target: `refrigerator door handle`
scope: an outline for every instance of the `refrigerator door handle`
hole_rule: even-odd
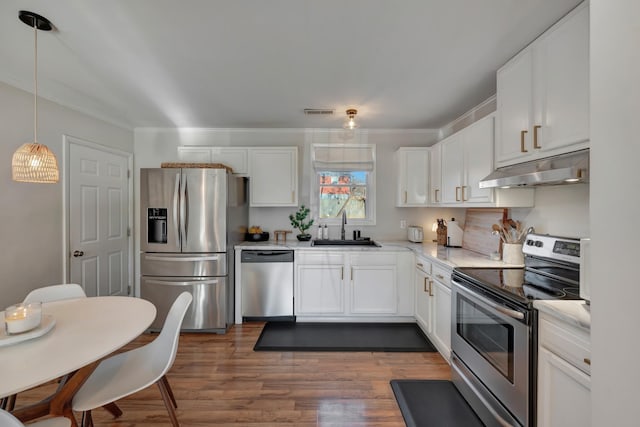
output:
[[[180,215],[179,211],[180,197],[180,174],[177,174],[175,180],[173,202],[173,220],[174,230],[176,230],[176,246],[180,249],[180,241],[181,237],[180,228]]]
[[[188,237],[189,219],[189,195],[187,175],[186,174],[183,176],[184,182],[184,195],[183,200],[184,210],[183,214],[184,230],[184,238],[186,243]]]
[[[220,281],[217,279],[210,280],[194,281],[175,281],[157,280],[153,280],[145,279],[147,284],[163,285],[176,286],[182,286],[203,285],[211,285],[216,284]]]
[[[199,261],[218,261],[220,257],[218,256],[220,255],[204,256],[178,257],[156,256],[148,254],[145,254],[145,260],[154,261],[163,261],[176,262]]]

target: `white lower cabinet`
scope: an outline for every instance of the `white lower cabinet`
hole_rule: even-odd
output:
[[[542,427],[587,427],[591,425],[590,335],[588,331],[566,323],[556,318],[540,312],[539,327],[537,413],[537,426]]]
[[[429,258],[417,256],[415,270],[415,317],[418,324],[445,359],[449,361],[451,350],[451,301],[450,278],[452,270],[442,265],[433,263]]]
[[[298,251],[296,260],[295,315],[299,317],[332,317],[347,321],[351,319],[356,320],[370,315],[382,320],[385,316],[411,316],[413,312],[413,299],[409,269],[413,257],[410,252],[387,252],[383,253],[370,251],[359,252],[349,251]]]

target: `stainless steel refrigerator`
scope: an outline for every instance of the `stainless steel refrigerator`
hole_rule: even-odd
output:
[[[172,303],[181,292],[188,291],[193,295],[193,300],[182,325],[183,330],[224,333],[234,319],[234,244],[243,240],[248,218],[247,183],[245,178],[237,178],[223,169],[199,168],[154,168],[140,170],[141,257],[140,264],[141,281],[141,297],[150,301],[156,306],[158,314],[150,329],[160,331]]]

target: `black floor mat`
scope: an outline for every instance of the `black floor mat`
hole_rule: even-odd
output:
[[[451,381],[437,380],[394,380],[390,382],[407,427],[483,427],[484,425],[462,396],[457,390]]]
[[[305,323],[283,322],[268,322],[264,327],[262,332],[254,347],[254,351],[364,351],[427,352],[438,351],[415,323]]]

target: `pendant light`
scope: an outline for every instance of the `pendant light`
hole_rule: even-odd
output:
[[[38,98],[37,69],[37,36],[38,30],[49,31],[52,29],[51,21],[35,13],[26,11],[19,11],[19,18],[22,22],[34,29],[34,141],[22,145],[14,152],[12,160],[12,177],[14,181],[38,183],[57,183],[59,179],[59,171],[57,161],[55,156],[46,145],[38,143],[37,135],[38,121],[38,115],[37,102]]]
[[[358,127],[359,127],[355,120],[355,117],[357,113],[357,109],[348,109],[346,110],[347,118],[343,126],[345,129],[349,129],[352,130]]]

